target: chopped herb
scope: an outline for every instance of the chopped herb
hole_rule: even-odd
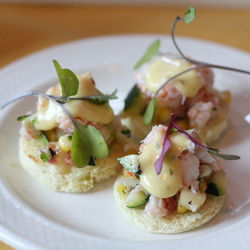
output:
[[[155,148],[158,149],[160,148],[160,145],[157,141],[155,144]]]

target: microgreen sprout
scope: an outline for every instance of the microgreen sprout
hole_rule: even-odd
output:
[[[77,94],[79,86],[79,82],[77,77],[71,70],[67,69],[62,69],[59,63],[55,60],[53,60],[54,65],[58,76],[62,91],[62,96],[59,97],[57,96],[48,95],[40,91],[32,91],[21,95],[11,100],[4,104],[1,108],[2,109],[14,102],[22,98],[30,96],[42,96],[53,101],[57,103],[71,120],[73,124],[75,129],[72,138],[72,142],[71,157],[74,165],[80,168],[86,166],[90,161],[93,157],[99,158],[103,158],[107,157],[108,153],[108,147],[100,131],[93,127],[89,125],[85,126],[80,124],[72,115],[67,109],[64,104],[71,100],[84,100],[92,103],[96,105],[101,105],[106,104],[109,100],[116,99],[117,89],[110,95],[96,95],[81,97],[72,97]],[[27,117],[24,116],[18,120],[21,121]]]
[[[172,131],[178,131],[182,133],[188,137],[195,145],[196,147],[200,147],[206,149],[208,152],[226,160],[236,160],[240,159],[240,157],[235,155],[221,154],[219,150],[214,148],[210,148],[202,144],[188,133],[184,130],[182,129],[174,122],[175,116],[173,113],[171,116],[170,122],[167,129],[164,140],[163,144],[163,148],[161,153],[154,165],[155,167],[156,173],[159,175],[161,173],[163,161],[165,155],[171,147],[172,145],[170,140],[169,139],[169,135],[170,135]]]
[[[174,45],[180,55],[180,58],[184,59],[193,64],[193,66],[175,75],[162,84],[154,94],[151,100],[148,105],[146,110],[143,116],[143,121],[145,125],[149,125],[152,121],[154,116],[155,111],[155,107],[156,97],[162,89],[167,84],[176,78],[190,71],[195,70],[202,68],[214,68],[233,71],[241,73],[250,74],[250,71],[243,70],[230,67],[212,64],[199,61],[191,59],[185,56],[179,47],[176,42],[174,33],[176,25],[179,21],[183,21],[188,24],[194,20],[196,16],[196,11],[194,7],[189,7],[189,10],[185,13],[185,17],[181,18],[177,16],[171,28],[171,37]],[[164,55],[164,53],[160,52],[159,47],[160,49],[160,42],[161,41],[157,40],[151,44],[146,51],[142,58],[137,62],[134,68],[137,69],[141,67],[144,64],[151,60],[156,56]]]
[[[134,67],[134,69],[138,69],[139,68],[144,64],[152,59],[156,56],[159,55],[160,51],[159,53],[160,42],[161,41],[157,40],[152,44],[151,44],[147,50],[142,58],[138,61]]]

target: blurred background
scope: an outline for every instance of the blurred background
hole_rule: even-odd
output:
[[[18,0],[6,0],[0,2],[0,31],[1,35],[0,46],[0,67],[1,67],[21,57],[47,47],[73,40],[96,36],[122,34],[147,33],[151,33],[169,34],[171,25],[175,19],[176,15],[183,16],[190,5],[197,9],[197,17],[191,26],[179,25],[176,31],[176,35],[186,36],[204,39],[226,44],[250,52],[250,47],[248,41],[250,41],[250,0],[244,0],[144,0],[32,0],[28,1]]]
[[[171,0],[6,0],[0,2],[6,2],[19,3],[17,2],[25,3],[23,2],[30,3],[65,3],[70,4],[75,3],[80,4],[84,3],[93,4],[112,4],[119,5],[123,4],[138,5],[148,5],[153,6],[157,5],[166,6],[177,6],[189,4],[190,5],[194,5],[208,7],[222,7],[241,8],[250,7],[250,3],[249,0],[210,0]]]

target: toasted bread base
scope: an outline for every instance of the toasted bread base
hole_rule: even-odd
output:
[[[73,193],[82,193],[87,191],[94,187],[94,184],[102,181],[109,178],[117,173],[121,168],[117,158],[122,156],[122,146],[114,143],[110,146],[111,148],[108,157],[104,159],[96,159],[96,166],[87,166],[83,168],[78,168],[74,166],[69,166],[64,162],[56,165],[48,163],[44,163],[40,158],[40,150],[41,146],[38,140],[27,140],[21,137],[19,141],[19,154],[20,162],[24,170],[28,172],[35,180],[52,190],[57,191]]]
[[[114,195],[117,202],[122,211],[127,218],[134,224],[138,227],[152,233],[159,233],[164,234],[179,233],[200,227],[202,225],[210,220],[219,212],[223,205],[226,196],[219,196],[207,195],[206,203],[201,207],[198,211],[194,213],[190,211],[180,214],[176,212],[173,212],[167,216],[163,217],[155,217],[151,218],[147,216],[146,212],[142,209],[138,208],[130,208],[126,207],[125,199],[121,199],[120,195],[117,191],[118,184],[121,184],[121,175],[116,181],[114,185]]]

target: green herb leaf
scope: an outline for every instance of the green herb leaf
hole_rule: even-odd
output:
[[[118,99],[117,94],[116,96],[117,92],[117,88],[111,95],[99,95],[87,96],[85,99],[90,102],[97,105],[101,105],[105,104],[109,102],[109,100]]]
[[[236,160],[240,159],[240,157],[236,155],[230,155],[218,153],[221,152],[217,149],[208,148],[208,152],[210,152],[210,153],[215,155],[226,160]]]
[[[62,90],[62,98],[67,98],[67,97],[76,95],[78,91],[79,83],[77,76],[70,70],[68,69],[62,69],[59,63],[55,60],[53,60],[54,65],[57,73]]]
[[[152,121],[154,116],[155,108],[155,99],[157,98],[153,97],[148,105],[146,110],[143,116],[143,121],[145,125],[149,125]]]
[[[79,168],[85,167],[90,161],[91,157],[95,157],[101,159],[107,157],[108,153],[108,148],[106,143],[102,135],[97,129],[92,126],[84,126],[77,122],[75,122],[75,131],[73,134],[72,140],[72,144],[71,157],[73,161],[75,166]]]
[[[138,61],[134,67],[134,69],[138,69],[139,68],[145,63],[149,61],[158,54],[159,54],[160,41],[158,40],[156,40],[147,50],[142,58]]]
[[[20,122],[21,122],[25,119],[31,115],[24,115],[19,117],[16,119]]]
[[[208,149],[210,152],[219,153],[219,150],[215,148],[208,148]]]
[[[188,11],[184,14],[187,16],[183,19],[187,24],[190,23],[195,19],[196,15],[196,10],[195,8],[190,6]]]

